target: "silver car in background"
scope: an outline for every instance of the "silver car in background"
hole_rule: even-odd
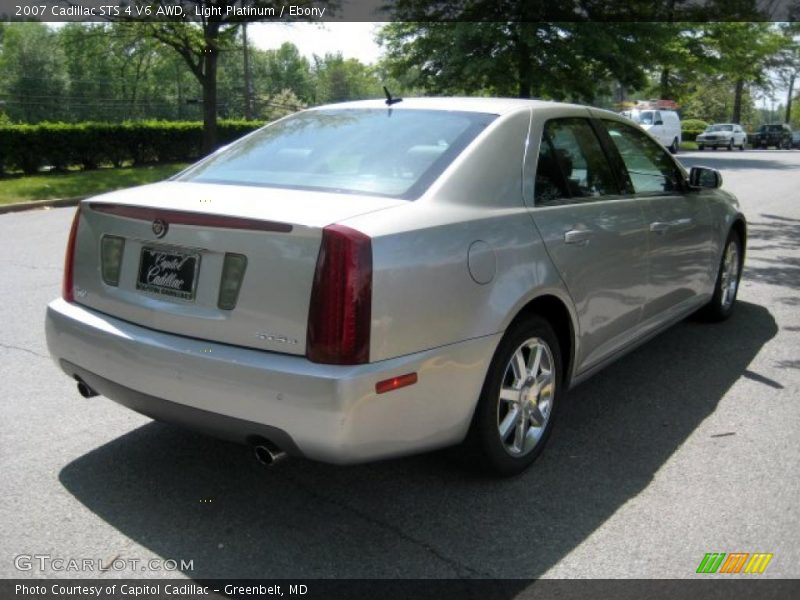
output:
[[[736,148],[743,152],[747,143],[747,135],[741,125],[733,123],[722,123],[708,126],[703,132],[697,136],[696,141],[699,150],[701,151],[708,147],[714,150],[718,148],[726,148],[729,152]]]
[[[264,127],[194,165],[170,181],[106,194],[82,202],[75,216],[67,248],[63,295],[47,307],[46,330],[50,353],[86,397],[101,394],[146,415],[252,445],[264,463],[288,454],[341,464],[388,458],[462,443],[491,470],[505,475],[521,472],[540,453],[552,429],[565,392],[642,342],[699,309],[711,320],[727,319],[734,307],[746,241],[746,222],[733,195],[719,189],[721,177],[715,170],[698,167],[687,173],[663,147],[630,121],[613,113],[575,105],[513,99],[427,98],[386,106],[379,100],[326,106],[300,112]]]

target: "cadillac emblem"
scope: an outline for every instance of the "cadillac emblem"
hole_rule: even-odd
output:
[[[168,230],[168,224],[164,220],[160,219],[155,219],[152,224],[152,230],[157,238],[161,238],[165,236]]]

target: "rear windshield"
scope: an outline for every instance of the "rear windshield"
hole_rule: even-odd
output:
[[[438,110],[334,109],[302,112],[268,126],[243,139],[186,172],[178,180],[238,185],[249,185],[384,196],[411,200],[421,195],[452,161],[497,116],[488,114],[442,111]]]
[[[765,132],[763,131],[768,131],[775,132],[782,131],[783,127],[779,124],[777,125],[762,125],[759,130],[760,131]]]

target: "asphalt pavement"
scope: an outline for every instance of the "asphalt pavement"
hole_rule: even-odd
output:
[[[768,552],[774,555],[763,577],[800,578],[800,151],[681,152],[683,163],[712,165],[723,172],[725,187],[738,195],[750,224],[748,255],[736,313],[728,323],[710,325],[687,319],[570,392],[548,448],[532,469],[516,479],[495,480],[477,476],[450,451],[346,468],[291,459],[270,470],[258,465],[248,449],[156,423],[102,398],[84,400],[48,357],[43,330],[44,306],[59,294],[65,242],[74,208],[61,208],[0,215],[0,381],[0,577],[76,577],[90,575],[34,556],[92,561],[101,577],[306,577],[690,578],[707,552]]]

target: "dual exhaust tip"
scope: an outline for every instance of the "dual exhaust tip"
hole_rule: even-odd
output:
[[[283,460],[287,457],[287,454],[277,446],[268,440],[260,440],[252,446],[256,460],[264,466],[270,467]],[[78,393],[84,398],[90,398],[98,396],[98,393],[81,379],[76,377]]]

